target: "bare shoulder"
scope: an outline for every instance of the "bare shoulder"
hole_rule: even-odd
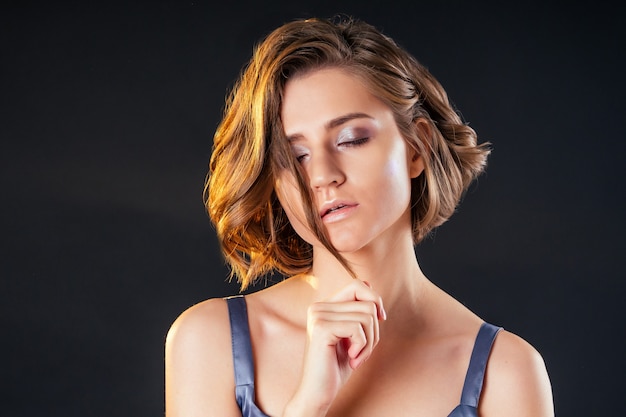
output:
[[[496,338],[492,350],[487,367],[480,405],[480,415],[484,417],[507,415],[513,417],[520,416],[553,417],[554,413],[551,385],[543,358],[535,348],[522,338],[508,331],[501,331]]]
[[[185,416],[210,416],[214,415],[231,416],[240,416],[234,393],[234,376],[230,336],[230,326],[227,303],[222,299],[211,299],[195,305],[183,312],[174,322],[169,330],[166,340],[165,353],[166,417]]]
[[[227,305],[225,300],[216,298],[204,301],[191,307],[186,310],[177,318],[169,329],[166,341],[166,346],[175,348],[190,349],[196,348],[198,343],[202,344],[207,343],[214,344],[225,336],[230,336],[230,328]]]

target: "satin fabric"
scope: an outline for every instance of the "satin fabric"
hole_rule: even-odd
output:
[[[255,403],[254,378],[254,367],[248,322],[247,308],[244,296],[235,296],[226,298],[228,306],[231,329],[233,358],[235,377],[235,393],[237,402],[242,412],[242,417],[269,417],[259,409]],[[461,397],[460,403],[447,417],[478,417],[477,410],[483,383],[486,366],[493,342],[501,328],[485,322],[481,326],[476,338],[465,379]]]

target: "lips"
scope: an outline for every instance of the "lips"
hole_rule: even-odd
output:
[[[326,216],[328,214],[341,209],[347,206],[345,205],[341,204],[339,205],[331,208],[325,211],[322,215],[322,217]]]
[[[331,214],[344,210],[358,206],[357,204],[348,202],[338,201],[331,201],[333,202],[328,202],[323,205],[320,211],[320,215],[322,219]]]

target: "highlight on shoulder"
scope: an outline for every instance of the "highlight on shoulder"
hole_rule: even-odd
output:
[[[495,340],[486,371],[482,396],[480,403],[480,415],[484,417],[506,415],[511,417],[524,416],[550,417],[554,416],[554,409],[551,385],[543,358],[533,346],[520,337],[510,332],[502,330]]]
[[[225,300],[216,298],[199,303],[185,310],[173,323],[167,334],[165,352],[165,365],[166,417],[194,415],[209,415],[236,416],[240,414],[234,395],[234,375],[232,359],[228,310]]]

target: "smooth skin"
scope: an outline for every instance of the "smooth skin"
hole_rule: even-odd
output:
[[[424,161],[405,143],[396,126],[390,109],[372,95],[356,77],[339,69],[327,68],[296,77],[286,84],[281,119],[295,155],[304,168],[332,243],[350,263],[359,279],[353,279],[338,261],[319,243],[306,225],[301,199],[293,178],[284,172],[277,181],[276,192],[296,232],[314,246],[312,271],[246,296],[255,364],[257,406],[270,416],[447,416],[458,404],[473,344],[482,320],[427,279],[421,271],[413,249],[409,205],[411,179],[422,174]],[[242,416],[234,398],[234,380],[228,311],[224,299],[211,299],[189,308],[173,324],[166,341],[166,417]],[[481,417],[548,417],[554,415],[550,382],[542,358],[532,346],[511,332],[501,331],[496,338],[487,369],[479,411]],[[427,125],[418,119],[419,128],[428,129]]]

